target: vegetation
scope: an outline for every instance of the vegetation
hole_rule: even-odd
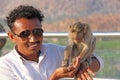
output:
[[[118,16],[120,15],[118,14],[111,14],[113,15],[109,14],[105,15],[101,14],[94,14],[96,15],[92,15],[80,17],[76,18],[78,19],[74,18],[67,18],[63,20],[60,20],[56,22],[56,21],[51,24],[52,23],[46,23],[42,24],[45,26],[43,27],[46,32],[52,32],[50,31],[55,32],[67,32],[68,30],[68,26],[75,23],[75,22],[80,21],[85,22],[83,23],[88,23],[91,27],[93,32],[119,32],[120,30],[120,26],[119,28],[120,22],[119,24],[120,18]]]
[[[120,57],[119,59],[120,55],[120,44],[119,46],[120,42],[119,44],[120,39],[112,39],[106,38],[108,39],[97,40],[97,42],[95,52],[97,54],[103,59],[104,63],[104,68],[100,71],[99,71],[95,77],[106,78],[117,78],[119,79],[120,78],[119,74],[120,76]],[[69,41],[65,38],[49,38],[51,39],[45,38],[44,41],[46,43],[53,43],[63,45],[67,45],[67,41]],[[10,51],[10,49],[12,49],[14,45],[13,44],[8,38],[7,44],[4,46],[3,51],[4,53],[4,51],[6,52]],[[6,51],[7,49],[8,51]]]

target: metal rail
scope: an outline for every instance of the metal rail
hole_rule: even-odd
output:
[[[105,33],[99,32],[101,33],[93,33],[94,36],[99,37],[119,37],[120,36],[120,32],[110,32],[112,33],[105,32],[107,33],[103,32]],[[68,33],[59,33],[54,32],[50,33],[43,33],[44,37],[67,37]],[[0,37],[3,38],[7,38],[8,37],[6,33],[4,32],[0,32]]]

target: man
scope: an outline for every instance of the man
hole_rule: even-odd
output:
[[[70,66],[65,68],[66,67],[60,67],[63,59],[64,47],[53,44],[46,44],[42,43],[43,39],[43,31],[41,22],[43,21],[43,14],[38,10],[31,6],[27,6],[21,5],[10,12],[10,13],[7,17],[7,23],[11,31],[10,30],[7,34],[11,41],[15,43],[15,46],[13,50],[9,53],[0,59],[0,79],[5,80],[49,80],[57,80],[61,78],[68,77],[74,77],[74,76],[76,73],[79,66],[80,65],[85,66],[87,65],[80,64],[80,59],[82,58],[78,57],[76,58],[76,62],[72,63],[74,64]],[[93,74],[99,70],[100,68],[100,63],[98,59],[94,56],[92,60],[91,66],[90,64],[88,68],[84,67],[78,72],[78,79],[83,79],[85,78],[90,80],[91,79],[87,72],[89,72]]]

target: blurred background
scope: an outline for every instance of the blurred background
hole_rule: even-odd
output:
[[[31,5],[41,10],[43,13],[45,17],[43,23],[42,23],[45,33],[52,33],[56,34],[56,32],[59,33],[67,33],[68,29],[68,26],[75,23],[75,22],[80,21],[86,23],[87,23],[90,25],[93,32],[94,33],[119,33],[120,31],[120,0],[0,0],[0,34],[4,33],[5,32],[7,28],[6,23],[3,23],[3,21],[8,14],[10,10],[18,6],[19,5],[23,5],[23,4],[27,5]],[[102,58],[105,64],[103,69],[99,71],[95,77],[98,78],[118,79],[120,79],[120,35],[118,36],[114,36],[110,35],[112,36],[96,36],[97,38],[97,42],[95,52],[97,54]],[[6,37],[0,37],[0,55],[2,56],[9,52],[12,48],[13,49],[14,44]],[[44,42],[49,43],[53,43],[57,44],[64,45],[64,46],[68,44],[68,40],[67,36],[65,37],[45,37]]]

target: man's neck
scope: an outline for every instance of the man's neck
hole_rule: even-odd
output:
[[[22,54],[17,48],[16,46],[16,50],[20,56],[22,56],[24,59],[37,62],[39,61],[39,56],[41,52],[41,51],[38,52],[34,54]]]

